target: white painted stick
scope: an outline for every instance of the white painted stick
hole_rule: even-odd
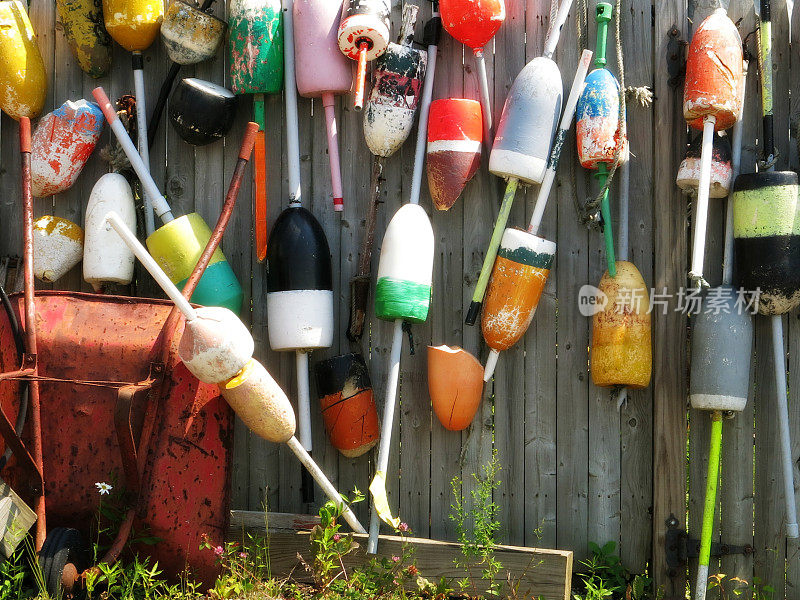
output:
[[[107,222],[118,234],[145,267],[168,296],[183,314],[187,321],[192,321],[197,317],[194,309],[149,253],[123,221],[115,212],[109,212],[105,218]]]
[[[419,114],[418,127],[415,152],[415,158],[410,198],[409,202],[413,204],[419,204],[427,141],[427,133],[430,108],[432,97],[437,51],[437,45],[428,45],[427,50],[427,66]]]
[[[703,129],[701,162],[695,221],[691,268],[689,276],[699,282],[703,277],[705,246],[710,186],[714,131],[716,117],[712,115],[705,117]]]
[[[629,195],[630,173],[630,158],[620,165],[619,207],[618,247],[618,259],[622,261],[628,261],[629,255],[629,237],[628,233],[629,223]]]
[[[102,87],[97,87],[92,92],[109,124],[142,184],[145,193],[149,195],[156,213],[164,224],[174,220],[170,207],[156,185],[131,139],[114,110],[108,97]]]
[[[287,152],[289,187],[289,202],[294,205],[302,203],[302,195],[300,177],[300,161],[298,116],[293,33],[293,0],[283,0],[284,22],[284,45],[285,89],[287,141]]]
[[[286,442],[289,447],[309,472],[317,483],[328,497],[337,504],[343,504],[343,500],[341,496],[317,464],[305,450],[300,442],[294,436]],[[342,515],[345,520],[356,533],[364,534],[366,531],[360,523],[350,508],[346,507]]]
[[[388,467],[391,444],[391,439],[396,403],[397,388],[399,377],[400,360],[402,349],[402,319],[394,320],[393,338],[390,356],[389,370],[387,380],[382,429],[377,462],[377,471],[386,474]],[[376,553],[380,526],[380,518],[373,504],[370,525],[367,552],[371,554]]]
[[[545,42],[545,46],[543,54],[544,58],[552,58],[558,43],[562,29],[566,21],[573,2],[573,0],[563,0],[563,1],[559,8],[555,23],[550,31],[550,35]]]
[[[581,55],[567,102],[558,129],[554,138],[544,178],[539,189],[533,213],[528,228],[528,232],[537,235],[548,199],[553,185],[563,145],[574,118],[577,104],[585,85],[585,80],[593,54],[591,50],[586,49]]]
[[[800,534],[798,530],[793,473],[793,459],[792,461],[786,382],[783,329],[781,315],[775,315],[771,317],[775,381],[776,385],[781,447],[783,483],[784,481],[787,538],[796,539]]]
[[[735,181],[740,172],[741,164],[741,151],[743,132],[743,125],[748,61],[743,62],[743,76],[745,83],[742,87],[742,96],[741,100],[742,114],[733,127],[732,140],[732,173],[730,190],[726,207],[725,240],[723,262],[723,274],[722,281],[723,285],[730,285],[732,281],[733,271],[734,249],[733,220],[732,195]]]
[[[150,167],[146,109],[146,98],[144,82],[144,73],[142,68],[136,68],[137,63],[140,67],[142,63],[142,57],[141,52],[133,52],[133,59],[134,67],[133,71],[136,101],[138,151],[145,166],[149,173]],[[145,228],[147,236],[151,235],[155,231],[155,227],[152,200],[149,193],[144,189],[144,214]]]
[[[492,132],[492,116],[487,74],[483,47],[474,50],[478,74],[482,111],[484,144],[490,151],[493,145]]]
[[[304,351],[298,350],[296,354],[297,387],[298,393],[298,436],[304,448],[308,452],[312,452],[311,417],[310,405],[309,382],[308,353]]]

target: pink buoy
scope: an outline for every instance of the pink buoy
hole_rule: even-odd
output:
[[[31,171],[33,195],[41,198],[60,193],[68,189],[74,184],[92,153],[104,127],[105,120],[99,106],[82,99],[75,102],[67,101],[60,107],[42,118],[38,124],[32,138]]]

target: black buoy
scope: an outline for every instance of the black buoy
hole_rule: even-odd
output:
[[[223,138],[232,127],[236,114],[237,98],[230,90],[210,82],[194,78],[184,78],[178,84],[169,102],[169,117],[173,126],[182,139],[191,145],[202,146]]]

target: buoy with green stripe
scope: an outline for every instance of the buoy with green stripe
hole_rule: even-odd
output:
[[[154,210],[164,225],[147,237],[146,243],[149,251],[174,284],[180,287],[184,285],[211,236],[211,231],[200,215],[194,213],[175,219],[168,204],[156,185],[102,88],[97,87],[93,94],[142,184],[145,191],[152,200]],[[221,251],[217,249],[190,299],[195,303],[207,306],[221,306],[239,314],[243,299],[243,291],[234,273]]]

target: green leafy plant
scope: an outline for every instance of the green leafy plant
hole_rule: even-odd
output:
[[[22,592],[25,575],[25,568],[23,562],[23,549],[18,549],[9,559],[4,562],[0,562],[0,600],[16,600],[22,597]]]
[[[652,580],[644,575],[633,575],[625,568],[616,552],[616,542],[610,541],[601,546],[595,543],[590,543],[589,548],[591,556],[580,563],[585,571],[580,576],[582,588],[579,592],[572,595],[577,600],[601,600],[607,598],[630,600],[643,600],[660,597],[657,591],[654,595]]]
[[[499,595],[501,586],[496,577],[502,568],[502,563],[495,558],[494,550],[496,545],[495,536],[500,527],[498,519],[499,507],[493,500],[493,494],[501,482],[496,478],[501,468],[495,449],[490,460],[481,467],[481,474],[471,474],[476,486],[470,492],[471,502],[466,506],[461,494],[462,480],[457,476],[451,480],[451,488],[454,498],[451,508],[450,519],[455,522],[458,541],[461,545],[461,556],[454,559],[456,566],[466,571],[469,576],[458,582],[462,591],[471,587],[474,594],[478,595],[477,583],[473,574],[473,569],[476,565],[481,569],[479,578],[488,582],[488,594]]]

